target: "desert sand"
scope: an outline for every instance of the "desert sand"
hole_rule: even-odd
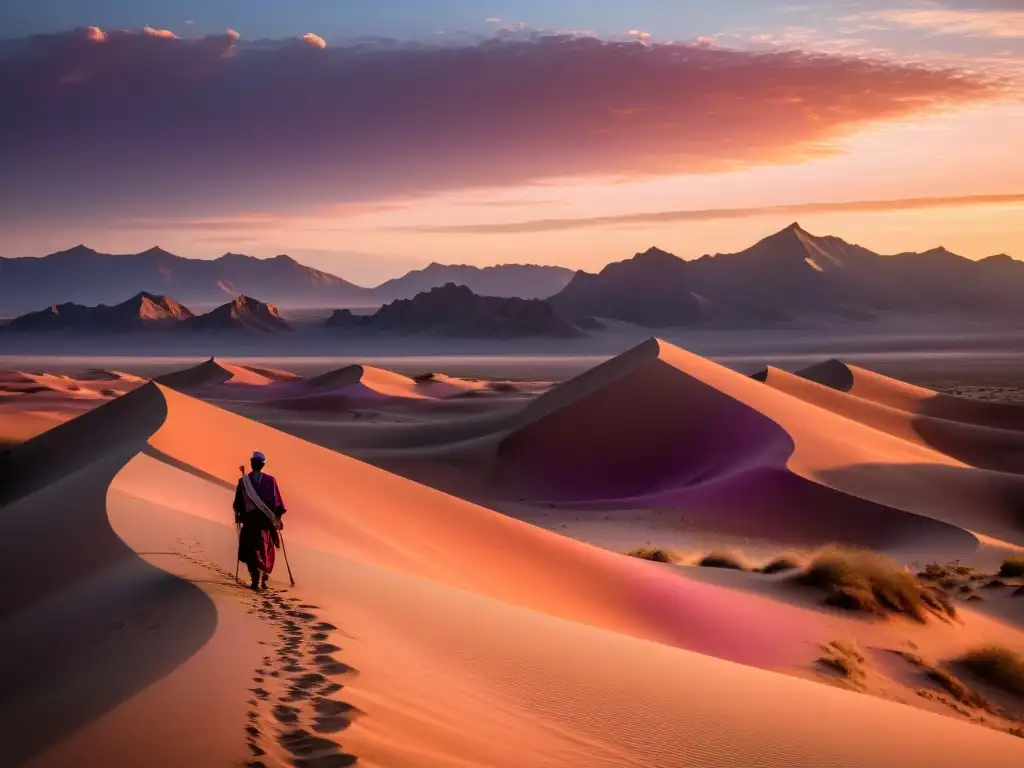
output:
[[[822,606],[785,577],[650,562],[621,554],[642,538],[683,550],[729,540],[765,554],[838,542],[881,550],[906,563],[959,558],[986,567],[1023,548],[1024,408],[940,395],[837,362],[795,375],[774,368],[750,378],[654,338],[561,386],[511,389],[440,376],[419,379],[357,365],[307,380],[276,370],[211,361],[153,382],[126,381],[119,397],[15,392],[43,384],[8,374],[0,418],[13,446],[0,461],[0,514],[3,518],[0,636],[5,763],[34,765],[701,766],[1016,766],[1024,762],[1024,740],[1002,732],[1020,713],[1010,701],[1001,715],[958,709],[898,660],[893,651],[909,648],[937,662],[983,642],[1024,649],[1024,598],[997,588],[947,621],[878,620]],[[287,503],[285,538],[294,587],[281,560],[265,593],[236,585],[231,501],[240,463],[256,448],[266,453]],[[872,674],[864,695],[816,667],[820,645],[847,638],[864,648]],[[14,404],[42,394],[58,400],[68,421],[15,445]]]

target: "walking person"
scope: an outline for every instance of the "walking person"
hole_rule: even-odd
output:
[[[251,579],[251,586],[254,591],[264,590],[275,563],[275,550],[281,546],[279,531],[284,528],[281,518],[286,511],[275,477],[263,472],[266,461],[265,454],[255,450],[250,459],[251,472],[242,476],[237,485],[233,506],[236,524],[241,525],[238,546],[238,560],[246,565]]]

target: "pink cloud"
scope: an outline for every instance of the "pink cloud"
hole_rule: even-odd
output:
[[[307,33],[300,37],[304,41],[310,45],[321,49],[326,48],[326,43],[323,38],[313,33]]]
[[[175,40],[179,38],[174,33],[168,30],[162,29],[156,29],[147,26],[142,29],[143,34],[151,37],[158,38]]]
[[[595,176],[653,176],[726,170],[747,166],[798,161],[831,152],[836,140],[869,125],[974,103],[1002,95],[1001,85],[967,72],[790,50],[758,52],[694,45],[617,42],[577,36],[537,35],[524,39],[492,39],[478,45],[435,47],[383,41],[327,48],[314,57],[299,49],[323,41],[313,34],[299,47],[292,41],[245,43],[233,32],[193,39],[174,39],[149,33],[111,32],[102,37],[93,29],[0,44],[0,88],[5,106],[0,122],[0,214],[32,216],[49,206],[70,213],[116,210],[125,217],[196,217],[222,213],[227,200],[237,211],[352,202],[478,186],[517,184],[552,178]]]

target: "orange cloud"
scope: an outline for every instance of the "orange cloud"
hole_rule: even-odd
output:
[[[164,29],[157,29],[147,26],[142,29],[144,35],[156,38],[176,40],[179,38],[172,32]]]
[[[301,39],[310,45],[321,49],[326,48],[326,43],[323,38],[313,33],[307,33],[300,38]]]
[[[966,9],[961,10],[933,7],[929,8],[906,8],[885,10],[864,14],[861,18],[867,18],[895,23],[900,25],[924,29],[938,35],[960,35],[976,37],[1015,38],[1024,38],[1024,10],[988,10]]]
[[[332,47],[315,56],[296,55],[296,46],[323,44],[317,35],[247,46],[233,32],[183,40],[143,33],[111,32],[100,45],[80,32],[0,42],[0,91],[6,94],[0,125],[0,216],[33,215],[47,204],[84,213],[114,206],[126,217],[196,218],[231,200],[232,207],[251,210],[370,201],[471,187],[513,185],[566,177],[648,177],[718,171],[801,160],[837,151],[838,140],[867,126],[982,102],[1005,94],[1002,84],[968,72],[793,50],[760,52],[694,45],[610,41],[572,35],[539,35],[526,39],[499,39],[458,47],[386,42]]]
[[[788,205],[745,208],[666,211],[580,218],[542,219],[506,223],[433,226],[395,227],[395,231],[413,231],[432,234],[518,234],[583,229],[597,227],[649,225],[688,221],[692,222],[747,218],[780,214],[796,216],[809,213],[880,212],[955,206],[970,206],[1024,203],[1024,194],[1006,194],[951,197],[911,198],[889,200],[834,202],[816,202]]]

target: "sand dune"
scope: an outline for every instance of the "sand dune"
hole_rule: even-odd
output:
[[[15,444],[35,436],[75,416],[137,387],[143,383],[142,378],[116,372],[90,370],[73,376],[43,372],[0,371],[0,446]]]
[[[1017,474],[1022,444],[1014,434],[953,422],[918,424],[911,413],[771,371],[765,384],[667,344],[653,339],[536,399],[524,412],[523,425],[503,441],[499,451],[504,482],[544,498],[593,506],[671,506],[686,509],[688,519],[713,524],[724,532],[767,536],[796,543],[821,543],[831,539],[876,547],[899,548],[923,546],[925,551],[967,554],[975,548],[968,530],[1023,544],[1024,526],[1017,512],[1024,503],[1024,478]],[[836,513],[820,515],[823,506]]]
[[[837,360],[831,360],[796,372],[798,376],[859,398],[912,414],[1000,429],[1024,431],[1024,406],[951,396],[913,385]]]
[[[268,765],[306,759],[324,765],[463,766],[716,766],[1017,765],[1024,754],[1021,740],[915,710],[748,666],[783,668],[794,662],[794,642],[827,640],[820,613],[710,583],[557,536],[292,437],[152,383],[20,446],[0,465],[4,563],[19,563],[19,578],[0,580],[0,641],[7,759],[39,765],[228,765],[261,751]],[[231,585],[234,539],[229,510],[237,463],[256,446],[267,453],[290,506],[286,536],[298,588],[260,598]],[[674,352],[655,351],[678,366]],[[728,415],[734,407],[708,398]]]
[[[238,386],[263,386],[280,381],[286,376],[289,381],[294,375],[279,371],[232,364],[211,358],[199,365],[159,377],[158,381],[166,386],[185,392],[202,390],[223,385]]]

